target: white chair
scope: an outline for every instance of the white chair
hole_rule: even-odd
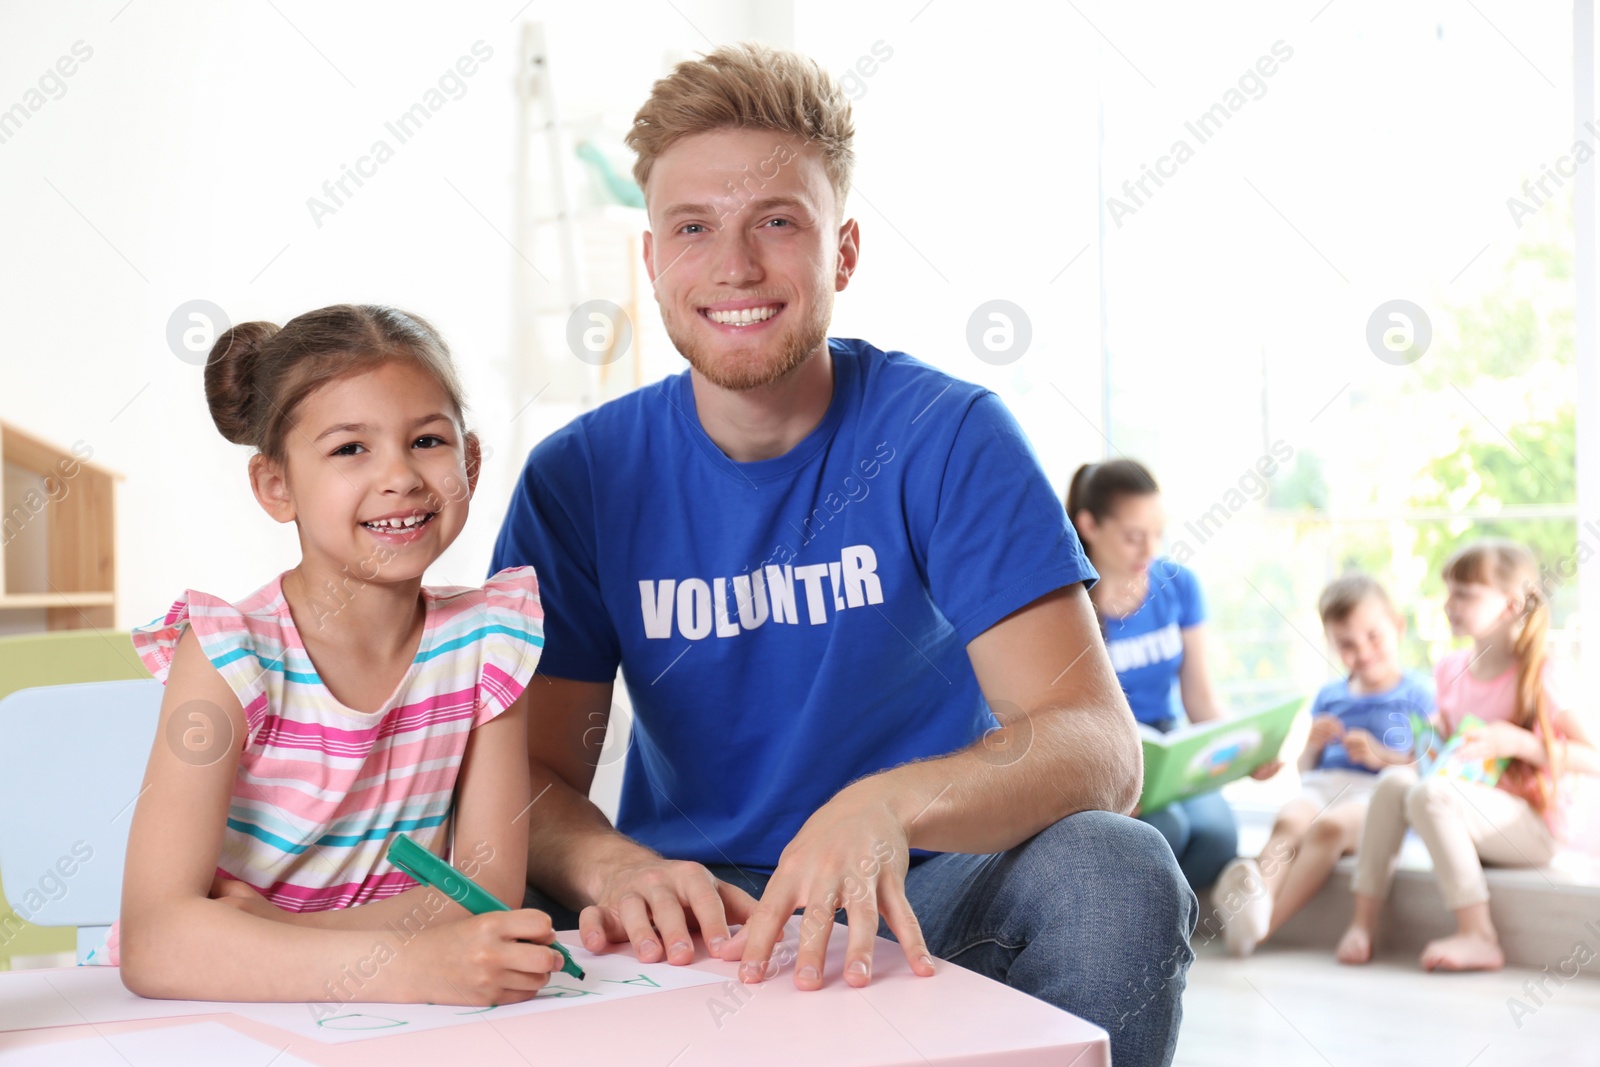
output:
[[[130,822],[158,722],[164,686],[148,679],[73,684],[20,690],[0,700],[0,743],[7,747],[7,772],[0,775],[0,876],[13,909],[35,925],[77,927],[79,963],[100,942],[120,911],[120,895]],[[12,934],[0,927],[0,939]]]

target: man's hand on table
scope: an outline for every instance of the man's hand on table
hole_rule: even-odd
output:
[[[810,991],[823,985],[823,968],[836,910],[842,906],[849,922],[844,978],[852,987],[866,986],[870,980],[873,949],[881,914],[900,943],[914,973],[925,976],[933,974],[935,969],[918,922],[904,893],[909,854],[907,830],[871,778],[845,789],[812,815],[784,851],[762,897],[739,934],[717,953],[723,960],[741,960],[740,979],[749,983],[766,979],[774,947],[795,910],[803,907],[794,981],[797,988]]]
[[[690,928],[699,930],[713,956],[730,941],[729,924],[744,922],[756,907],[756,900],[740,888],[715,878],[707,868],[698,863],[650,857],[613,868],[595,904],[584,908],[579,917],[580,938],[591,953],[600,951],[609,943],[630,942],[641,962],[687,965],[695,959]]]

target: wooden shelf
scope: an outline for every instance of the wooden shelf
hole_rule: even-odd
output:
[[[112,628],[115,620],[115,551],[114,486],[122,476],[91,461],[93,447],[81,440],[65,450],[0,421],[0,612],[44,611],[46,629]]]

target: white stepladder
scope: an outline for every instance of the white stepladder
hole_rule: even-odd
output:
[[[522,28],[516,84],[518,124],[515,149],[515,278],[514,366],[506,368],[519,414],[537,398],[562,417],[594,406],[622,390],[643,384],[639,334],[640,234],[647,224],[638,193],[631,180],[617,175],[591,140],[599,127],[598,114],[568,115],[559,96],[551,48],[543,22],[530,22]],[[618,374],[626,361],[633,363],[630,377]],[[523,435],[542,419],[536,417],[523,424]]]

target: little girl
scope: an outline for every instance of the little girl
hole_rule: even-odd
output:
[[[248,471],[257,501],[275,521],[296,523],[302,560],[236,604],[190,589],[162,619],[133,631],[136,651],[166,688],[157,734],[131,827],[121,913],[104,950],[130,990],[147,997],[250,1001],[408,1001],[483,1005],[528,1000],[562,964],[546,914],[522,910],[475,916],[391,865],[385,849],[399,832],[452,862],[503,901],[522,901],[529,791],[524,691],[543,643],[541,606],[531,568],[503,569],[481,589],[421,586],[423,573],[457,537],[466,519],[481,457],[445,343],[425,321],[391,307],[338,305],[298,316],[281,329],[255,321],[219,336],[205,367],[205,386],[213,420],[226,439],[255,448]]]
[[[1486,538],[1458,550],[1444,565],[1445,609],[1453,635],[1471,637],[1472,647],[1445,656],[1435,667],[1438,712],[1434,728],[1448,740],[1469,714],[1484,723],[1465,732],[1456,758],[1464,764],[1501,759],[1511,760],[1495,786],[1442,773],[1420,778],[1410,765],[1384,770],[1373,792],[1357,857],[1354,916],[1336,951],[1341,963],[1364,963],[1371,958],[1373,935],[1408,823],[1428,846],[1445,903],[1456,914],[1457,934],[1428,943],[1420,957],[1425,970],[1498,969],[1505,962],[1490,915],[1483,863],[1511,866],[1544,866],[1554,857],[1566,829],[1564,775],[1600,772],[1600,758],[1576,715],[1562,704],[1550,685],[1544,644],[1550,610],[1537,585],[1534,557],[1522,544]]]

